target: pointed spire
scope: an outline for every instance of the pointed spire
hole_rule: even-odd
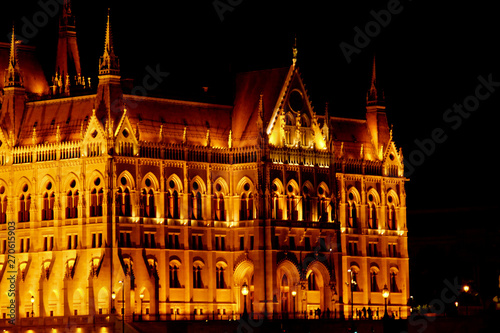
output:
[[[293,57],[292,60],[294,68],[296,66],[298,50],[297,47],[297,37],[295,36],[294,40],[294,44],[292,49],[293,55]]]
[[[9,62],[6,75],[5,76],[5,87],[23,87],[23,82],[17,56],[17,48],[16,46],[17,42],[15,39],[15,29],[13,24],[12,28],[12,32],[10,49]]]
[[[371,82],[370,87],[367,94],[367,105],[382,104],[383,104],[385,100],[384,93],[380,85],[377,81],[376,74],[376,59],[374,54],[372,68]]]
[[[115,55],[114,50],[111,28],[110,19],[110,9],[108,9],[107,22],[105,37],[104,53],[100,60],[99,71],[99,75],[104,75],[108,74],[113,75],[119,75],[120,71],[119,60],[117,56]]]

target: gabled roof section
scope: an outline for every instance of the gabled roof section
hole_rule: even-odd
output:
[[[232,117],[232,122],[233,140],[235,147],[255,144],[258,136],[257,121],[260,96],[262,93],[262,101],[264,124],[265,127],[277,109],[277,103],[283,93],[285,83],[293,71],[293,67],[281,68],[241,73],[236,76],[236,92]]]

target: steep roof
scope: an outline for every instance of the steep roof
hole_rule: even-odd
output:
[[[172,143],[182,143],[184,130],[186,127],[187,144],[207,146],[207,130],[210,129],[210,138],[211,146],[222,147],[227,147],[230,128],[230,115],[232,108],[231,106],[166,99],[146,97],[142,97],[131,95],[124,95],[124,102],[127,108],[127,115],[132,126],[139,128],[140,141],[158,142],[160,126],[163,124],[163,133],[164,141]]]
[[[236,147],[244,145],[250,141],[255,141],[258,135],[257,127],[258,107],[261,93],[263,97],[263,109],[264,125],[268,122],[272,115],[290,68],[281,68],[241,73],[236,76],[236,91],[234,103],[234,108],[232,116],[232,128],[234,141]]]
[[[35,48],[30,46],[17,45],[17,53],[19,61],[19,65],[23,76],[25,89],[29,93],[40,95],[44,95],[49,93],[49,86],[42,68],[35,55]],[[8,68],[10,51],[10,43],[0,43],[0,89],[4,89],[5,73],[5,69]]]

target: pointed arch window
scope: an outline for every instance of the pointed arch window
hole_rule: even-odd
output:
[[[216,289],[225,289],[226,287],[224,276],[225,272],[225,269],[228,267],[222,262],[218,262],[216,266]]]
[[[390,291],[395,293],[400,292],[397,285],[397,271],[395,270],[391,270],[390,275]]]
[[[315,273],[313,272],[311,272],[308,277],[308,290],[312,291],[314,290],[318,290]]]
[[[71,190],[67,193],[66,204],[66,218],[68,219],[77,218],[78,216],[78,206],[79,194],[78,190]]]
[[[178,194],[176,190],[174,190],[171,194],[168,190],[165,197],[166,215],[167,218],[173,218],[178,219],[179,217],[179,201]]]
[[[117,215],[122,216],[128,217],[131,216],[131,205],[130,192],[128,188],[125,188],[123,191],[122,188],[117,189],[116,202]]]
[[[90,211],[90,215],[91,217],[95,217],[102,216],[103,212],[102,210],[103,198],[103,190],[101,187],[98,191],[96,187],[91,190]]]
[[[370,274],[370,284],[371,292],[378,292],[379,290],[378,284],[377,281],[378,270],[374,269],[371,269]]]
[[[174,263],[171,263],[169,266],[169,280],[170,288],[181,288],[181,286],[179,280],[179,265]]]
[[[19,222],[29,222],[30,220],[30,216],[29,212],[31,204],[31,195],[29,194],[23,194],[20,196],[19,203],[19,209],[18,218]]]
[[[371,203],[370,205],[369,203],[369,224],[370,228],[374,229],[378,229],[377,212],[375,203]]]
[[[193,288],[194,288],[198,289],[203,288],[202,275],[202,267],[200,264],[196,263],[193,266]]]
[[[396,230],[397,228],[396,214],[395,207],[392,205],[391,204],[388,208],[388,228],[392,230]]]
[[[42,220],[53,220],[54,216],[54,208],[55,196],[54,192],[46,192],[43,194],[42,201]]]
[[[214,208],[215,214],[214,219],[218,221],[225,221],[225,206],[224,195],[221,193],[215,193],[214,196]]]
[[[357,226],[357,210],[356,203],[352,202],[350,203],[349,204],[349,227],[354,228],[358,227]]]

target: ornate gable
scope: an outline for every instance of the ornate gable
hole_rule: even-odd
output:
[[[127,110],[125,109],[123,113],[122,117],[118,125],[114,134],[115,140],[115,152],[120,155],[127,156],[136,156],[139,152],[139,143],[137,139],[132,126],[127,115]]]
[[[326,141],[317,122],[317,118],[312,106],[301,76],[298,70],[292,66],[285,81],[269,122],[267,129],[270,144],[279,147],[285,146],[290,147],[313,148],[326,149]]]

